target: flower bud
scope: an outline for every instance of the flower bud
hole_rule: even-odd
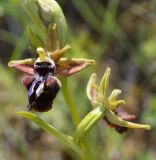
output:
[[[36,33],[38,37],[42,39],[43,42],[44,40],[48,30],[48,27],[52,24],[56,24],[57,28],[58,35],[61,47],[61,48],[65,45],[66,41],[67,27],[66,20],[61,8],[58,3],[54,0],[25,0],[24,3],[24,7],[27,14],[27,15],[31,21],[32,25],[34,28],[32,28],[34,33]],[[49,38],[51,38],[50,36]]]

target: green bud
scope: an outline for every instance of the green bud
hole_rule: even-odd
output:
[[[48,29],[49,25],[56,24],[57,28],[58,35],[60,44],[60,48],[61,48],[65,45],[66,41],[67,27],[66,20],[61,8],[58,3],[54,0],[24,0],[24,3],[22,0],[24,7],[25,11],[27,15],[31,21],[31,25],[33,32],[35,32],[40,39],[44,42],[45,38],[46,40],[46,36]]]

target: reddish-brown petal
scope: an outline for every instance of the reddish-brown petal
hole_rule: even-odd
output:
[[[95,61],[93,60],[84,59],[74,58],[69,59],[67,58],[61,58],[57,64],[56,67],[56,74],[60,75],[61,76],[69,76],[76,73],[80,71],[88,66],[95,64]]]
[[[121,119],[129,121],[129,120],[133,120],[137,117],[135,115],[131,115],[126,112],[123,108],[118,108],[116,111],[116,113]]]
[[[35,61],[35,59],[30,59],[32,58],[28,59],[20,60],[10,61],[8,64],[8,66],[12,68],[14,68],[22,72],[32,75],[34,75],[34,68],[33,68]]]
[[[33,66],[25,65],[19,64],[15,64],[9,67],[15,68],[15,69],[27,74],[32,75],[34,75],[34,70]]]

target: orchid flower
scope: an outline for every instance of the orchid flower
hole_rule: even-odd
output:
[[[23,83],[26,87],[28,91],[28,97],[29,101],[28,108],[30,110],[35,110],[40,112],[47,111],[52,107],[53,100],[56,96],[61,87],[61,83],[59,79],[56,77],[62,76],[66,77],[74,74],[80,71],[88,66],[95,64],[94,60],[78,58],[68,58],[64,57],[65,52],[69,50],[71,46],[67,45],[62,48],[60,48],[59,42],[56,29],[56,25],[54,24],[55,25],[50,25],[47,35],[47,39],[45,43],[45,49],[41,47],[36,48],[36,53],[38,53],[38,59],[32,58],[21,60],[9,61],[8,66],[16,69],[23,72],[24,73],[28,74],[29,76],[24,77],[23,82]]]
[[[110,126],[114,128],[120,133],[121,133],[127,130],[127,128],[135,128],[149,130],[151,127],[148,125],[137,124],[135,123],[129,122],[129,120],[133,120],[135,117],[134,115],[130,115],[121,108],[119,108],[127,103],[123,100],[122,99],[118,100],[117,98],[121,92],[122,91],[118,89],[114,89],[111,93],[109,97],[108,94],[109,81],[111,70],[110,68],[107,68],[105,73],[104,74],[99,86],[97,85],[96,84],[96,80],[97,76],[96,74],[92,74],[89,80],[87,87],[87,95],[93,106],[93,107],[97,107],[100,106],[105,108],[105,114],[103,118]]]

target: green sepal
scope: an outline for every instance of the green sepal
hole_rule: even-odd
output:
[[[101,103],[105,104],[108,92],[109,81],[111,72],[111,69],[108,67],[107,67],[105,72],[103,76],[101,82],[100,80],[100,84],[98,88],[97,99],[98,102],[103,102]]]
[[[106,111],[104,107],[96,107],[96,108],[89,112],[82,120],[78,126],[75,132],[74,136],[74,140],[78,143],[82,141],[82,140],[95,125],[105,116],[105,111]]]
[[[138,124],[123,120],[112,111],[111,110],[107,110],[106,112],[106,116],[110,123],[111,122],[113,124],[120,126],[131,128],[139,129],[150,130],[151,128],[151,126],[150,125],[146,125]]]
[[[35,52],[36,50],[39,46],[43,47],[44,45],[37,35],[34,33],[30,27],[25,28],[27,29],[27,32],[30,39],[33,47],[34,47]]]

